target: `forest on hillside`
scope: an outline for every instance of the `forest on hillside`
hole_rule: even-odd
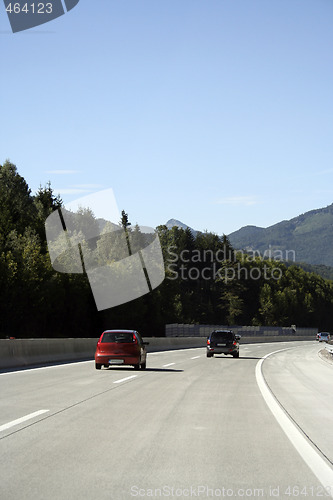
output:
[[[165,269],[165,280],[151,292],[127,303],[101,311],[97,310],[86,273],[66,273],[57,271],[52,267],[45,233],[45,222],[48,216],[63,205],[62,199],[54,195],[50,182],[33,194],[26,181],[10,161],[5,161],[0,170],[0,337],[13,336],[19,338],[76,337],[98,337],[104,329],[120,328],[137,329],[145,336],[162,336],[167,323],[181,323],[259,325],[299,326],[316,327],[323,330],[333,330],[332,308],[333,304],[333,283],[312,272],[308,272],[296,265],[285,264],[282,260],[258,256],[235,251],[226,236],[220,237],[212,233],[198,233],[195,237],[189,229],[171,228],[162,225],[154,229],[161,243]],[[140,242],[142,238],[139,226],[130,224],[130,215],[123,210],[119,224],[134,241]],[[92,253],[98,249],[101,256],[105,232],[95,240],[90,249]],[[92,211],[86,214],[92,224],[99,224]],[[106,257],[109,266],[113,264],[114,257],[110,251]]]
[[[237,248],[249,248],[253,247],[262,252],[271,247],[276,250],[286,252],[294,253],[292,260],[305,265],[313,265],[316,272],[326,278],[333,279],[333,256],[332,252],[333,238],[332,228],[333,222],[333,203],[327,207],[310,211],[288,220],[282,221],[266,228],[251,226],[244,227],[232,233],[228,236],[233,246]]]

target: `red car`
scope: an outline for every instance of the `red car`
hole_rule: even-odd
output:
[[[102,334],[97,344],[95,355],[95,368],[100,370],[103,364],[107,368],[114,365],[132,365],[135,369],[146,368],[146,356],[147,358],[146,346],[150,343],[144,342],[139,332],[132,330],[105,330]]]

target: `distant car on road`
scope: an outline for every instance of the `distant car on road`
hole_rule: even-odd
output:
[[[321,341],[328,342],[330,339],[330,334],[327,332],[322,332],[318,334],[318,338],[319,342],[323,342]]]
[[[147,356],[146,347],[149,343],[144,341],[138,331],[132,330],[105,330],[102,334],[97,344],[95,355],[95,368],[100,369],[104,364],[104,367],[115,366],[132,365],[136,369],[146,369],[146,360]]]
[[[208,358],[212,357],[216,354],[222,354],[227,355],[229,354],[236,358],[239,358],[239,341],[240,337],[239,335],[235,335],[233,331],[229,330],[215,330],[207,337],[207,352],[206,354]]]

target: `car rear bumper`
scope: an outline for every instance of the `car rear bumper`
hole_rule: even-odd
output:
[[[123,356],[119,355],[115,356],[109,355],[96,355],[95,358],[95,362],[99,364],[106,365],[135,365],[141,363],[140,356]]]
[[[239,352],[239,349],[234,347],[215,347],[213,348],[207,347],[207,353],[216,354],[235,354]]]

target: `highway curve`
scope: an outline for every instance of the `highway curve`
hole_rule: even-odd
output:
[[[0,429],[1,467],[0,498],[6,500],[49,500],[159,498],[317,498],[333,498],[333,445],[332,424],[333,406],[331,384],[333,366],[318,358],[319,344],[314,342],[240,345],[240,359],[223,356],[207,359],[203,348],[148,354],[147,370],[135,371],[130,367],[95,370],[93,361],[0,373],[1,398]],[[310,446],[325,472],[323,485],[312,463],[303,458],[279,423],[279,416],[273,414],[258,384],[258,376],[278,399],[280,407]]]

